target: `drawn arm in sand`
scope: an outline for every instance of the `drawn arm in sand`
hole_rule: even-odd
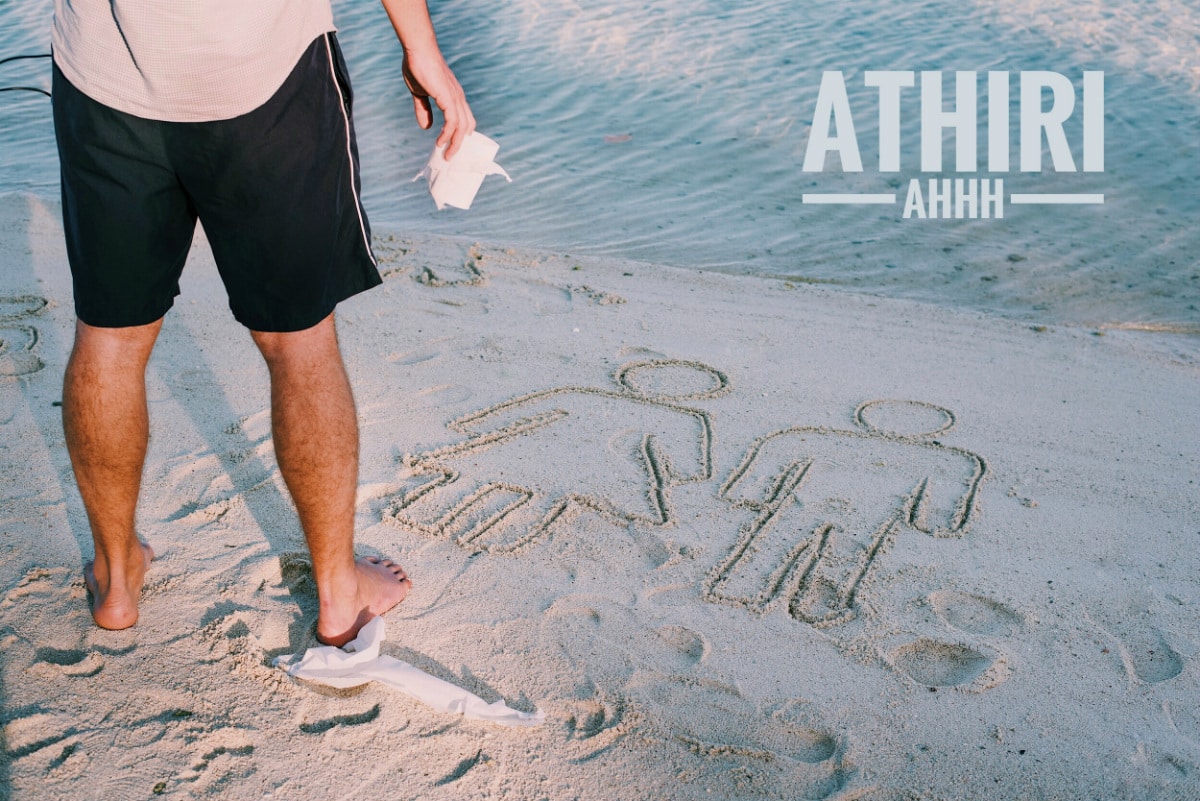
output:
[[[791,616],[811,624],[832,625],[853,619],[856,591],[896,534],[907,528],[938,537],[961,537],[975,512],[977,490],[986,469],[982,458],[968,451],[943,445],[928,438],[948,428],[954,417],[940,408],[951,422],[932,432],[905,435],[873,427],[863,416],[872,406],[864,404],[856,414],[860,430],[799,427],[776,432],[756,440],[719,492],[723,500],[754,511],[755,517],[740,530],[737,545],[706,579],[705,594],[710,600],[733,603],[761,612],[779,597],[786,597]],[[906,404],[923,409],[938,409],[924,404]]]
[[[627,378],[630,367],[645,369],[685,366],[714,373],[724,389],[724,377],[709,368],[678,362],[649,362],[625,367],[616,375],[620,390],[564,386],[520,396],[450,422],[447,427],[466,436],[465,440],[407,458],[410,478],[420,483],[398,496],[386,514],[392,520],[432,536],[445,537],[473,550],[512,551],[544,536],[555,525],[582,511],[591,511],[617,525],[663,526],[673,522],[669,494],[674,485],[711,478],[711,421],[705,412],[674,403],[680,396],[647,393]]]

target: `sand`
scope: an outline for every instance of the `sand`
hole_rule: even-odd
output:
[[[208,248],[198,241],[149,370],[152,432],[139,527],[157,551],[136,629],[106,633],[91,625],[80,569],[92,546],[63,443],[57,404],[73,319],[58,208],[25,196],[0,198],[0,478],[0,797],[18,799],[255,798],[588,799],[1192,799],[1200,797],[1200,495],[1200,348],[1193,337],[1030,324],[806,285],[436,239],[376,235],[385,285],[341,306],[339,328],[363,427],[358,550],[400,559],[416,582],[412,596],[387,616],[387,653],[514,708],[546,712],[542,727],[512,730],[436,712],[384,687],[337,691],[293,682],[270,661],[314,645],[315,598],[297,526],[272,455],[265,367],[229,314]]]

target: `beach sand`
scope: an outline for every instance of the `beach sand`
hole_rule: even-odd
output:
[[[300,535],[272,455],[265,367],[229,313],[207,246],[198,241],[148,373],[153,432],[140,515],[141,532],[157,550],[136,629],[107,633],[92,626],[80,570],[92,547],[63,443],[58,405],[73,316],[58,207],[26,196],[0,197],[0,481],[0,797],[16,799],[256,798],[587,799],[1194,799],[1200,797],[1200,399],[1195,338],[1029,324],[806,285],[444,240],[376,235],[384,285],[339,307],[339,329],[362,420],[358,550],[399,559],[414,578],[413,594],[389,615],[385,652],[513,708],[546,712],[542,727],[513,730],[439,713],[381,686],[339,692],[291,681],[270,660],[314,646],[315,598]]]

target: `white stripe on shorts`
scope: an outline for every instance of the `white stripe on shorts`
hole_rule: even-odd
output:
[[[360,201],[359,194],[355,187],[356,178],[353,154],[351,147],[351,129],[350,120],[346,110],[344,100],[340,104],[344,120],[346,136],[346,148],[350,169],[351,189],[354,199],[360,225],[360,231],[369,257],[376,268],[378,267],[367,233]],[[331,75],[336,90],[341,93],[335,68],[328,32],[324,36]]]

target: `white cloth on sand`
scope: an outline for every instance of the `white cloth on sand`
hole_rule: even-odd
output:
[[[461,714],[465,717],[512,727],[529,727],[539,725],[544,721],[544,713],[537,709],[531,713],[510,709],[502,699],[489,704],[479,697],[451,683],[435,677],[403,661],[379,653],[385,637],[384,618],[376,617],[361,630],[356,638],[342,648],[331,646],[319,646],[308,649],[300,659],[295,655],[277,657],[273,663],[293,677],[316,682],[338,688],[349,688],[376,681],[408,694],[442,712]]]
[[[503,175],[508,181],[512,180],[504,169],[493,160],[500,146],[487,136],[475,131],[466,138],[452,160],[448,161],[444,158],[445,146],[435,148],[427,165],[414,177],[414,181],[426,176],[430,192],[439,211],[447,205],[462,209],[469,209],[485,177],[492,174]]]

